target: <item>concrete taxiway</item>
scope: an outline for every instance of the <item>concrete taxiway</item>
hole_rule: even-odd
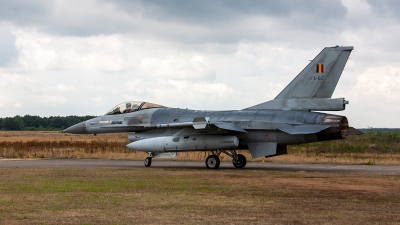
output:
[[[149,168],[143,166],[143,161],[123,160],[95,159],[40,159],[36,160],[28,159],[0,159],[0,168],[8,168],[12,167],[19,168],[107,168],[130,169],[172,168],[181,169],[201,169],[208,170],[205,166],[204,162],[183,161],[163,161],[153,160],[152,166]],[[329,164],[292,164],[252,162],[248,162],[244,170],[263,170],[286,171],[301,172],[299,171],[312,172],[324,172],[347,173],[382,174],[391,174],[400,175],[400,166],[362,165],[351,165]],[[235,169],[231,162],[221,162],[220,169]]]

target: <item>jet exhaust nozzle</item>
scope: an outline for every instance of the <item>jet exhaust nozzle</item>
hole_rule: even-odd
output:
[[[330,115],[326,115],[323,119],[322,123],[320,124],[329,125],[330,127],[324,130],[317,133],[318,140],[322,141],[331,140],[343,139],[347,137],[349,129],[348,119],[344,116]]]

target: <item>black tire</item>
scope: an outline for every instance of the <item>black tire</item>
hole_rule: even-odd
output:
[[[233,160],[233,165],[237,168],[244,168],[246,165],[247,161],[244,155],[240,154],[236,155],[238,156],[238,160]]]
[[[211,155],[207,157],[205,163],[207,168],[210,169],[218,169],[220,165],[220,160],[218,156],[216,155]]]
[[[145,168],[146,167],[150,167],[152,162],[152,157],[147,157],[144,161]]]

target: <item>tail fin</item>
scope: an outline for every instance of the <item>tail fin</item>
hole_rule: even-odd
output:
[[[290,82],[275,99],[290,99],[327,98],[331,98],[346,63],[353,48],[352,46],[344,47],[335,46],[337,47],[326,47],[297,75],[295,79]]]
[[[345,105],[349,103],[342,98],[334,99],[330,99],[333,93],[346,63],[353,48],[352,46],[346,47],[326,47],[290,82],[274,100],[268,101],[245,109],[269,109],[292,110],[305,110],[328,111],[336,111],[345,110]]]

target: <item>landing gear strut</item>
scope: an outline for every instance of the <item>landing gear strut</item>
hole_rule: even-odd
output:
[[[233,159],[232,161],[233,165],[237,168],[244,168],[246,165],[247,161],[244,155],[236,153],[236,150],[229,150],[231,151],[223,150],[217,150],[216,152],[212,151],[212,155],[208,156],[206,159],[205,163],[207,168],[210,169],[215,169],[219,168],[220,164],[220,160],[219,157],[221,153],[223,153],[229,156]]]

